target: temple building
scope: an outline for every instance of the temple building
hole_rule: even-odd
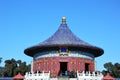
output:
[[[47,72],[51,71],[52,72],[56,72],[56,74],[59,74],[59,72],[65,73],[65,71],[76,71],[80,72],[87,71],[91,71],[91,72],[95,71],[95,58],[100,56],[104,53],[103,49],[100,48],[92,45],[84,41],[79,38],[71,31],[66,23],[66,19],[64,16],[62,19],[62,22],[59,27],[57,31],[50,37],[44,41],[40,43],[37,45],[35,45],[24,50],[24,53],[29,56],[33,57],[33,61],[32,68],[33,72],[39,71],[43,72],[41,71]]]

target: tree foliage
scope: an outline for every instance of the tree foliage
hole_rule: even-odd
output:
[[[29,72],[30,70],[30,64],[28,65],[27,66],[26,62],[22,62],[21,60],[16,60],[12,58],[11,60],[6,60],[5,63],[5,69],[4,76],[7,77],[12,77],[18,73],[20,72],[22,75],[25,75],[25,72]]]
[[[118,63],[113,64],[110,62],[107,63],[106,64],[105,62],[104,67],[106,70],[104,70],[101,72],[105,75],[108,73],[114,77],[116,78],[120,77],[120,64]]]
[[[2,61],[2,57],[0,57],[0,64]]]
[[[4,67],[2,67],[0,66],[0,77],[3,77],[4,75],[4,71],[5,71]],[[0,57],[0,63],[1,65],[2,59],[2,57]]]

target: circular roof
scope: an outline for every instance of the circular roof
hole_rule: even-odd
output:
[[[24,53],[30,56],[35,56],[33,55],[40,51],[46,50],[52,48],[50,49],[57,47],[55,48],[59,47],[57,48],[62,47],[70,47],[79,48],[81,50],[89,52],[92,54],[96,57],[97,57],[103,54],[104,50],[103,52],[103,49],[99,48],[88,43],[83,41],[84,40],[79,39],[76,35],[74,35],[70,29],[68,27],[65,21],[67,20],[64,18],[62,20],[62,24],[60,25],[58,29],[51,37],[46,40],[42,42],[37,45],[30,47],[26,49],[25,49]]]

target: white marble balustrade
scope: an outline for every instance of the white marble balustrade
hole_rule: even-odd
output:
[[[27,72],[24,77],[26,78],[23,80],[49,80],[50,76],[50,70],[49,73],[43,73],[45,72],[39,73],[37,70],[37,73],[33,73]]]
[[[90,72],[86,72],[82,71],[84,72],[80,73],[77,72],[77,79],[80,80],[102,80],[103,76],[103,74],[99,72],[92,72],[88,71]]]

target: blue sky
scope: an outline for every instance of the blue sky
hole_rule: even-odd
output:
[[[61,23],[61,19],[64,15],[67,19],[67,23],[69,27],[73,32],[76,35],[81,39],[93,45],[100,47],[104,49],[104,55],[101,56],[95,59],[97,62],[97,69],[99,70],[103,70],[103,64],[107,62],[114,62],[112,63],[120,62],[120,10],[120,1],[118,0],[0,0],[0,46],[1,44],[0,51],[0,55],[3,59],[2,65],[1,63],[0,65],[2,66],[4,65],[4,61],[7,59],[15,58],[16,60],[20,59],[29,63],[32,61],[32,57],[25,55],[23,51],[28,47],[35,45],[45,40],[51,36],[58,28]]]

